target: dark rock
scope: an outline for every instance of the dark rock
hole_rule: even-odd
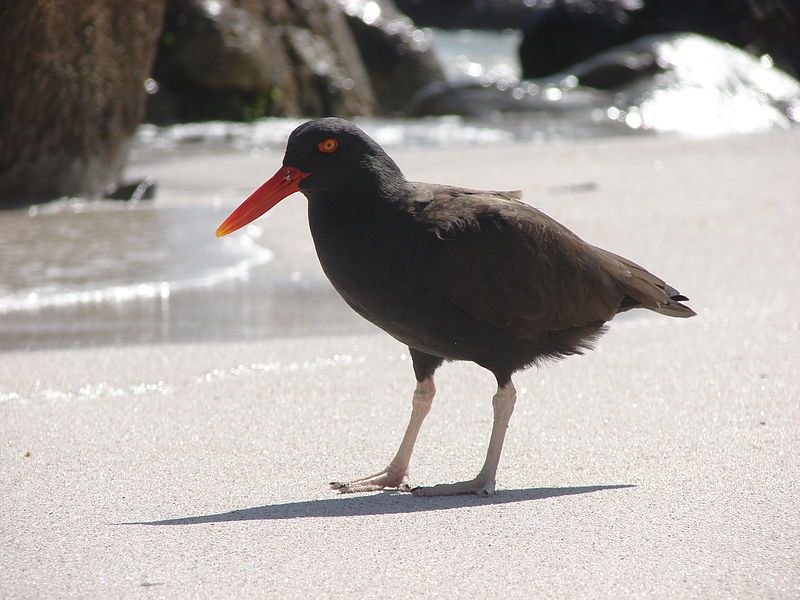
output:
[[[573,66],[570,71],[577,79],[580,85],[598,89],[611,90],[620,88],[633,83],[641,78],[654,75],[665,70],[665,67],[659,64],[652,45],[645,38],[645,43],[641,44],[636,43],[620,46]]]
[[[158,0],[131,0],[125,3],[106,0],[80,0],[67,4],[41,0],[30,0],[26,2],[3,2],[0,9],[0,190],[0,206],[12,206],[59,196],[100,193],[117,179],[126,159],[130,139],[141,120],[145,98],[144,83],[150,72],[165,3]]]
[[[455,115],[477,118],[485,118],[497,113],[549,113],[551,117],[559,113],[580,110],[588,111],[609,100],[609,95],[604,92],[588,89],[577,89],[557,83],[541,85],[528,81],[512,86],[485,85],[477,82],[443,83],[434,84],[424,89],[416,96],[412,105],[412,114],[416,116],[432,116]]]
[[[249,120],[263,116],[372,114],[375,110],[375,101],[357,48],[340,6],[322,0],[168,0],[168,9],[153,76],[158,85],[158,92],[151,96],[147,116],[151,122],[185,121],[214,119]]]
[[[419,26],[452,29],[466,28],[473,29],[521,29],[527,20],[543,5],[549,4],[548,0],[395,0],[397,7]]]
[[[427,85],[445,80],[445,76],[430,46],[429,35],[415,27],[411,20],[399,12],[390,0],[339,0],[345,11],[367,71],[381,114],[405,111],[414,94]]]
[[[551,75],[607,49],[631,41],[642,34],[632,24],[632,20],[641,13],[642,3],[611,0],[558,0],[553,4],[539,9],[524,29],[524,34],[519,50],[523,78],[538,78]]]
[[[153,177],[149,176],[139,180],[123,182],[114,188],[106,191],[103,197],[109,199],[136,202],[143,200],[154,200],[157,187],[156,181]]]
[[[769,54],[776,65],[796,76],[800,73],[800,0],[621,0],[557,0],[548,4],[541,3],[525,27],[520,53],[523,76],[527,78],[543,77],[563,70],[600,52],[646,35],[667,33],[692,32],[724,41],[747,50],[755,55]]]
[[[326,0],[259,0],[266,5],[264,13],[270,26],[283,34],[295,84],[295,95],[298,99],[299,115],[325,115],[336,114],[341,116],[373,114],[376,109],[374,96],[357,47],[342,10],[338,5]]]

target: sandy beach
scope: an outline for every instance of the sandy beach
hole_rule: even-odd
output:
[[[413,375],[405,347],[368,325],[362,325],[324,284],[304,222],[305,199],[291,197],[263,219],[277,279],[299,269],[318,286],[314,302],[292,295],[265,319],[305,321],[301,336],[119,345],[1,353],[0,369],[0,598],[387,598],[797,598],[800,591],[800,324],[795,301],[800,294],[800,133],[783,132],[705,140],[641,137],[502,147],[392,151],[408,178],[492,189],[522,188],[525,198],[589,241],[641,263],[688,295],[699,317],[684,321],[640,313],[615,320],[595,352],[515,376],[519,400],[510,426],[494,498],[425,498],[392,492],[338,496],[325,483],[382,469],[397,447],[410,410]],[[472,477],[483,459],[491,423],[492,375],[472,364],[450,364],[439,370],[436,399],[412,460],[411,484],[430,484]],[[257,161],[233,153],[213,166],[187,158],[180,166],[134,163],[130,173],[155,175],[161,187],[158,202],[177,207],[221,196],[220,216],[277,168],[281,155],[264,152]],[[338,327],[315,329],[315,303]],[[236,189],[219,189],[220,174],[240,173]],[[174,180],[195,179],[196,193],[175,192]],[[170,311],[182,310],[178,294]]]

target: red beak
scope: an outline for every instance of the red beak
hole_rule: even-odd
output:
[[[292,167],[285,166],[280,169],[267,181],[252,193],[219,227],[216,231],[217,237],[222,237],[245,226],[269,210],[286,197],[299,190],[298,182],[310,175]]]

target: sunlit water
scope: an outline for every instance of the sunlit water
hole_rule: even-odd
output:
[[[248,228],[239,236],[213,246],[199,242],[206,237],[219,212],[210,208],[156,208],[149,204],[140,207],[115,203],[73,201],[54,204],[9,216],[0,243],[0,314],[35,311],[41,309],[107,302],[120,303],[139,298],[167,298],[173,293],[196,288],[208,288],[236,280],[246,280],[251,270],[270,261],[272,253],[257,242],[261,230],[256,226]]]
[[[239,185],[241,170],[216,169],[213,178],[191,171],[232,159],[238,164],[282,148],[289,133],[301,122],[294,119],[267,119],[252,123],[202,123],[161,128],[141,126],[132,153],[132,167],[142,173],[154,165],[182,173],[160,189],[156,201],[130,204],[107,201],[65,200],[24,210],[0,212],[0,349],[235,339],[259,339],[272,336],[335,333],[373,330],[372,326],[354,316],[322,277],[314,260],[297,261],[295,252],[310,245],[304,218],[274,219],[219,241],[212,234],[231,206],[220,206],[219,197],[242,199],[248,190]],[[715,83],[730,96],[716,100],[690,82],[711,78],[706,62],[686,62],[677,51],[674,64],[688,88],[665,87],[656,94],[638,93],[641,104],[633,107],[622,97],[597,96],[605,102],[578,110],[558,109],[530,114],[495,114],[480,118],[362,119],[357,120],[384,147],[485,146],[613,134],[639,134],[657,131],[679,131],[688,125],[705,134],[744,130],[758,130],[784,126],[780,114],[760,109],[761,97],[724,80]],[[481,86],[523,89],[516,60],[517,33],[436,32],[436,47],[451,81],[474,81]],[[791,97],[796,83],[765,69],[754,74],[749,63],[740,66],[749,76],[762,77],[761,86]],[[536,87],[538,93],[569,93],[570,82],[556,81]],[[288,271],[283,265],[305,265]]]
[[[348,311],[320,275],[272,266],[273,252],[262,242],[263,229],[255,224],[221,241],[212,234],[230,208],[212,206],[206,201],[197,205],[159,207],[149,203],[133,206],[112,202],[65,201],[31,210],[0,213],[3,230],[0,243],[0,349],[77,346],[107,344],[236,339],[258,339],[272,336],[346,332],[366,329]],[[184,196],[187,190],[173,189],[165,193]],[[301,218],[297,229],[305,227]]]

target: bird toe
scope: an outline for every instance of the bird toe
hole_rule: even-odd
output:
[[[479,497],[488,497],[495,494],[495,481],[484,481],[477,478],[472,480],[448,484],[440,484],[430,487],[416,487],[410,490],[415,497],[443,496],[473,494]]]

